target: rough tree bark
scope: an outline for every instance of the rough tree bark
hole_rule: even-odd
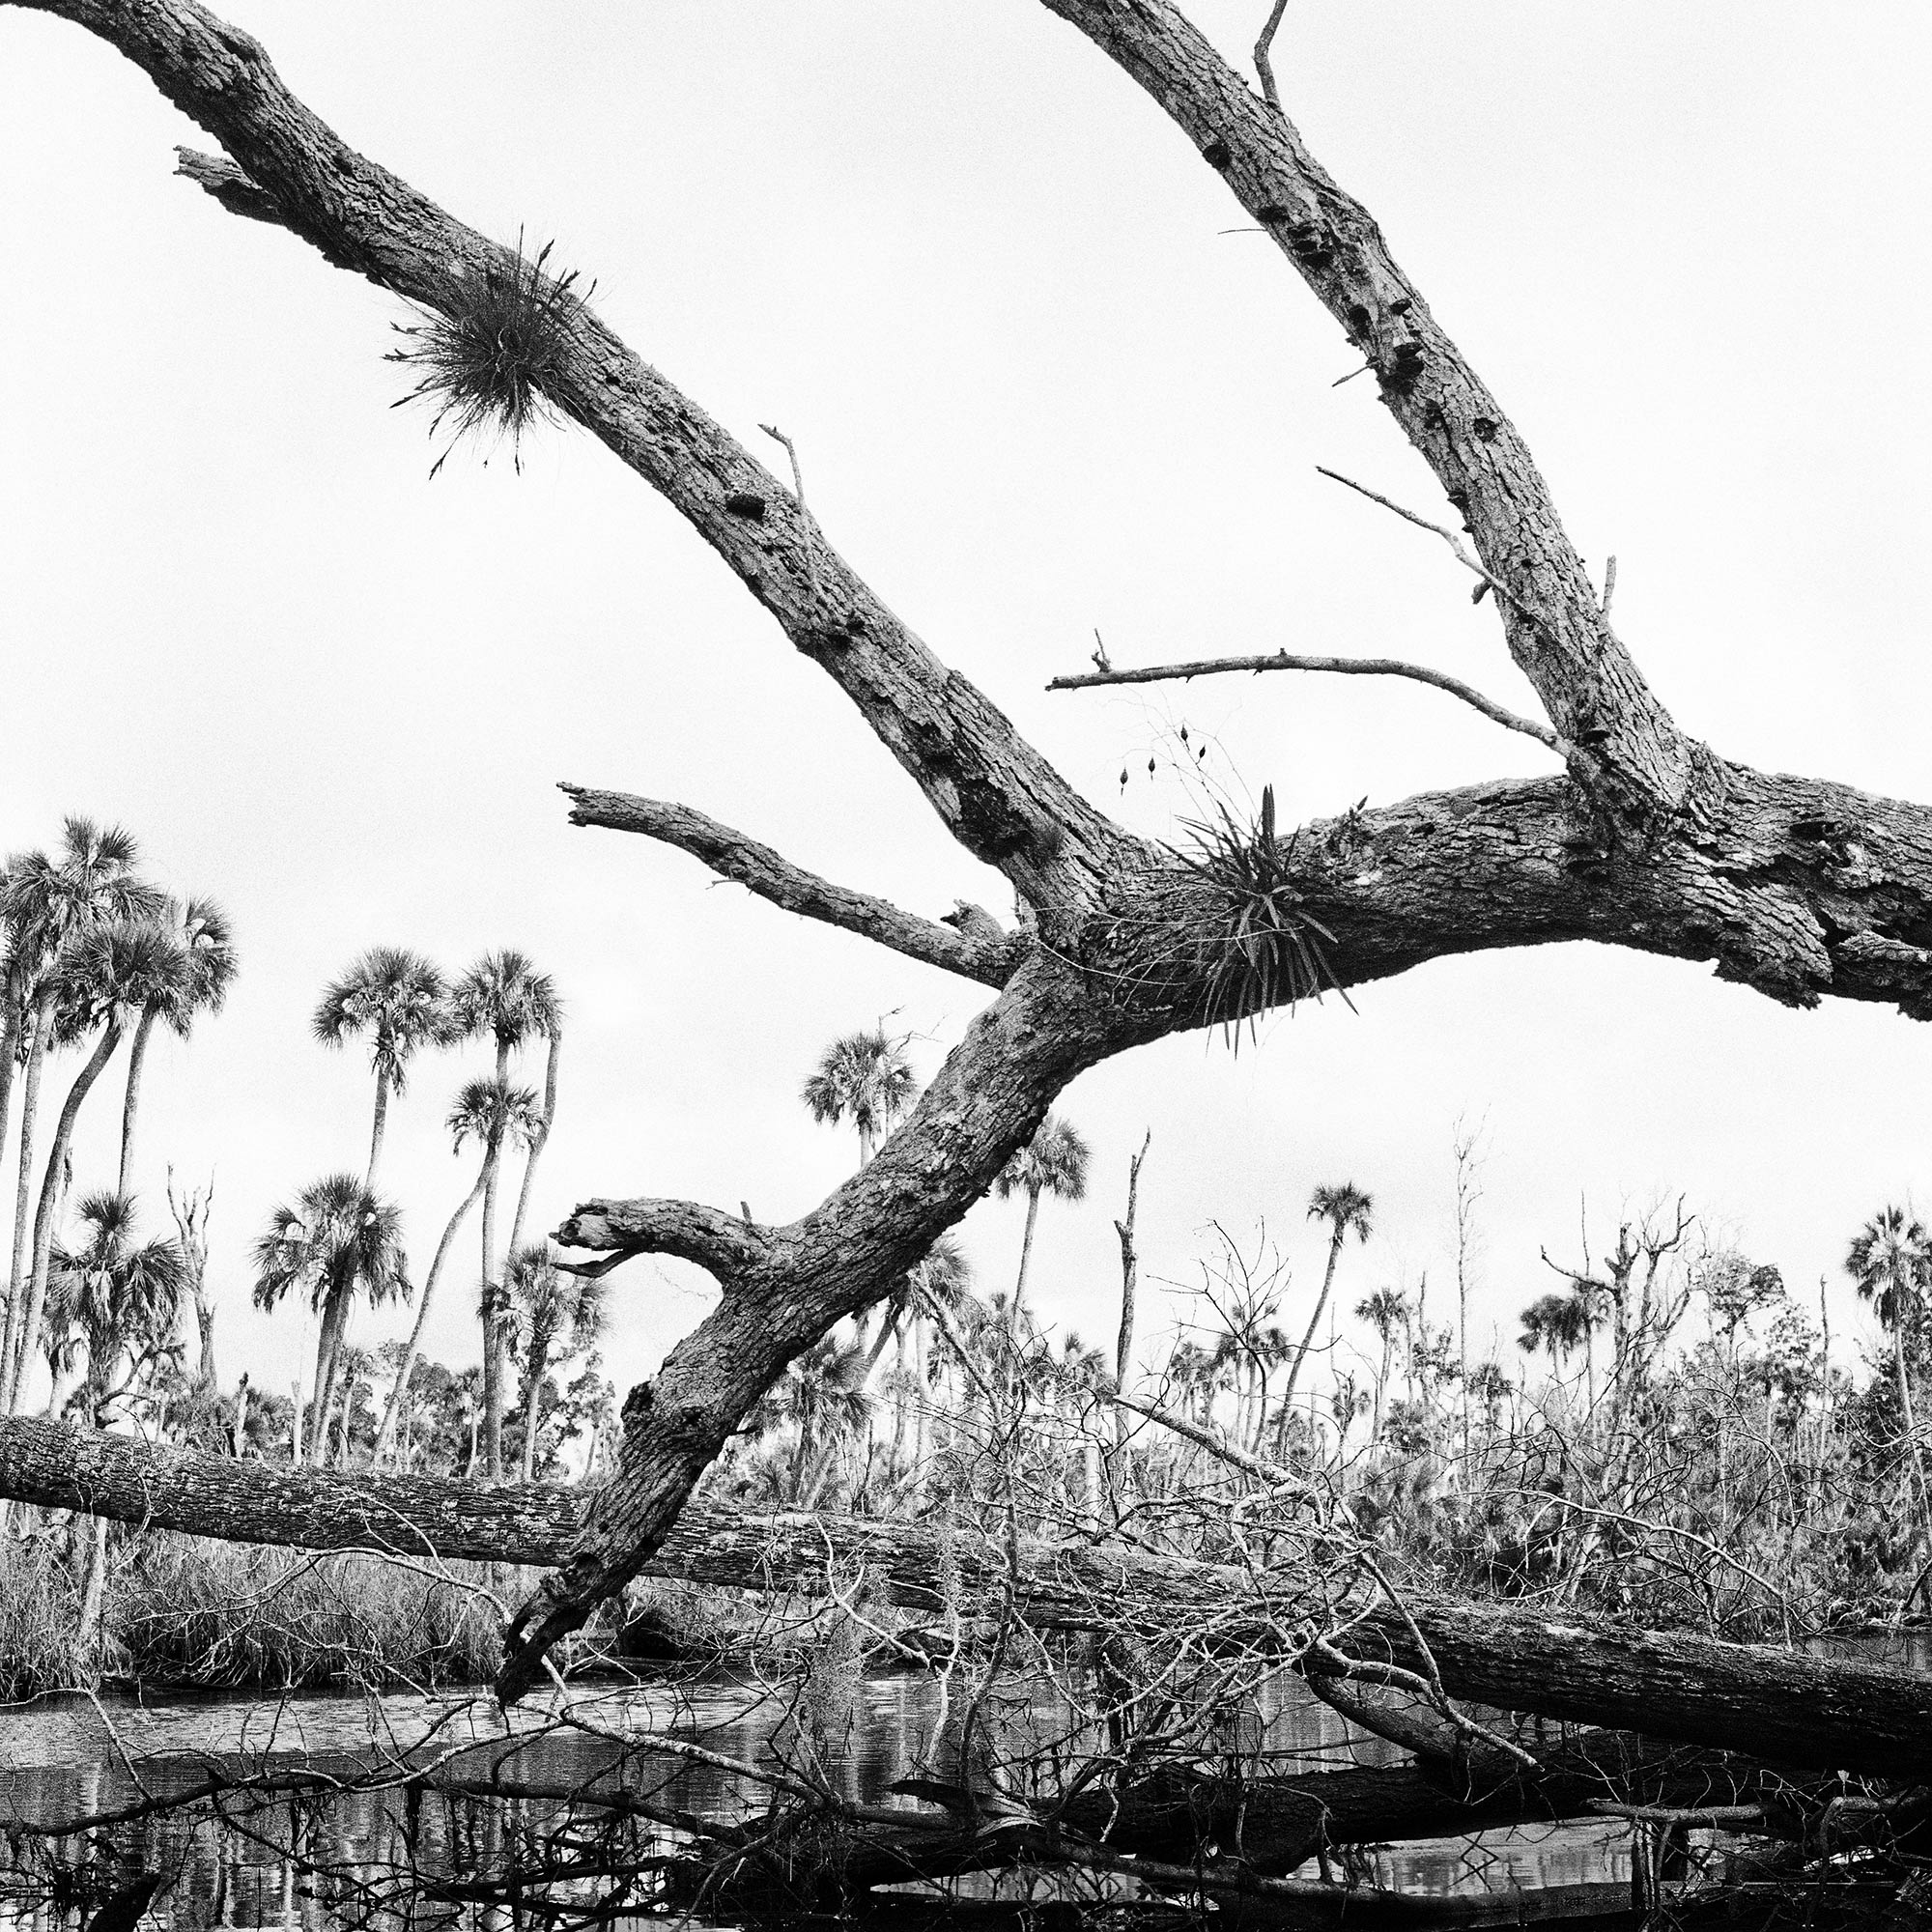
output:
[[[1932,1776],[1932,1676],[1690,1634],[1627,1629],[1595,1618],[1416,1596],[1397,1610],[1368,1601],[1321,1614],[1333,1657],[1308,1653],[1299,1667],[1314,1677],[1386,1664],[1436,1672],[1449,1694],[1494,1706],[1736,1751],[1763,1761],[1891,1777]],[[587,1499],[566,1490],[318,1470],[155,1448],[129,1436],[81,1434],[43,1421],[0,1418],[0,1496],[227,1540],[552,1566],[572,1562],[582,1537]],[[947,1611],[933,1579],[953,1575],[968,1612],[1006,1602],[1009,1574],[1004,1538],[879,1520],[796,1514],[766,1519],[694,1502],[642,1567],[653,1575],[749,1590],[869,1586],[887,1601],[929,1616]],[[1130,1548],[1064,1547],[1023,1539],[1012,1603],[1034,1625],[1074,1632],[1135,1634],[1155,1644],[1183,1626],[1230,1648],[1299,1641],[1321,1579],[1149,1555]]]
[[[710,1269],[724,1291],[716,1310],[627,1401],[622,1450],[570,1557],[523,1610],[498,1689],[513,1699],[534,1682],[543,1651],[658,1550],[699,1473],[784,1364],[840,1319],[879,1299],[988,1185],[1065,1084],[1101,1059],[1208,1018],[1216,901],[1168,852],[1128,836],[1079,795],[970,683],[941,664],[836,553],[787,488],[582,306],[566,304],[549,398],[658,490],[853,703],[965,849],[1004,872],[1025,909],[1015,935],[976,911],[954,932],[811,877],[753,842],[670,804],[579,793],[576,821],[622,826],[684,848],[764,896],[998,988],[911,1115],[862,1172],[791,1227],[764,1228],[685,1202],[596,1199],[571,1216],[558,1239],[613,1263],[632,1253],[672,1253]],[[1832,996],[1891,1002],[1916,1018],[1932,1014],[1932,810],[1732,762],[1679,730],[1610,627],[1523,441],[1393,259],[1375,222],[1319,167],[1294,128],[1165,0],[1042,0],[1142,87],[1281,250],[1376,372],[1382,400],[1465,523],[1510,649],[1547,712],[1561,770],[1540,780],[1468,786],[1302,827],[1288,863],[1303,911],[1333,936],[1326,964],[1344,987],[1462,952],[1583,938],[1696,961],[1795,1007]],[[420,308],[448,313],[469,278],[510,256],[351,147],[284,87],[260,44],[189,0],[12,0],[71,19],[118,48],[227,150],[223,157],[182,151],[179,166],[228,211],[285,229]]]

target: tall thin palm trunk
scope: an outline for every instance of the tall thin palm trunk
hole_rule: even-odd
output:
[[[1917,1433],[1910,1379],[1904,1349],[1904,1321],[1894,1321],[1892,1333],[1894,1373],[1900,1400],[1902,1420],[1917,1486],[1918,1504],[1918,1528],[1921,1538],[1932,1534],[1932,1493],[1928,1493],[1926,1470]]]
[[[369,1160],[365,1185],[373,1190],[384,1138],[390,1090],[389,1074],[386,1065],[379,1065],[378,1068]]]
[[[1023,1236],[1023,1244],[1011,1309],[1013,1330],[1017,1334],[1035,1234],[1037,1213],[1042,1189],[1028,1189],[1028,1208]]]
[[[11,1124],[13,1093],[24,1010],[17,1001],[9,1004],[4,1034],[0,1038],[0,1156],[4,1156],[8,1131]],[[11,1298],[4,1317],[0,1319],[0,1337],[13,1321]],[[0,1342],[0,1363],[11,1358]]]
[[[548,1050],[542,1123],[530,1136],[525,1170],[506,1251],[512,1260],[519,1252],[536,1167],[547,1143],[555,1117],[561,1031],[551,1034]]]
[[[544,1378],[548,1372],[550,1351],[548,1339],[540,1334],[532,1333],[524,1378],[523,1405],[525,1411],[524,1435],[520,1462],[520,1480],[526,1485],[533,1481],[535,1444],[537,1435],[538,1411]]]
[[[65,1167],[79,1109],[117,1047],[123,1031],[118,1015],[104,1024],[94,1051],[77,1075],[65,1100],[48,1152],[35,1222],[32,1272],[26,1306],[10,1370],[9,1413],[16,1410],[27,1363],[38,1349],[58,1201],[63,1186]]]
[[[17,1181],[6,1323],[0,1350],[0,1405],[12,1413],[13,1370],[23,1323],[32,1189],[34,1143],[51,1002],[44,994],[33,1008],[21,1113]]]
[[[498,1286],[494,1261],[496,1250],[496,1219],[500,1147],[493,1146],[486,1160],[481,1231],[482,1262],[480,1308],[482,1346],[485,1473],[491,1481],[501,1480],[501,1441],[503,1419],[502,1367],[497,1301]],[[508,1040],[498,1037],[495,1075],[499,1088],[507,1081],[510,1048]]]
[[[494,1136],[486,1157],[482,1205],[481,1246],[482,1261],[481,1321],[483,1332],[483,1384],[485,1474],[490,1481],[502,1480],[502,1433],[504,1414],[499,1283],[494,1266],[497,1179],[500,1167],[500,1134]],[[507,1048],[498,1054],[498,1081],[506,1079]]]
[[[119,1173],[117,1191],[124,1196],[130,1192],[132,1160],[136,1119],[145,1056],[158,1009],[151,1005],[144,1008],[131,1043],[124,1100]]]
[[[462,1223],[484,1191],[488,1176],[487,1156],[473,1186],[453,1212],[441,1236],[418,1300],[416,1317],[410,1335],[372,1454],[372,1465],[379,1465],[391,1440],[405,1402],[410,1377],[420,1347],[435,1291]]]
[[[327,1459],[328,1424],[343,1331],[347,1320],[349,1293],[332,1292],[326,1302],[318,1346],[315,1377],[314,1418],[310,1433],[308,1463],[313,1466],[322,1466]]]
[[[1327,1304],[1345,1236],[1344,1228],[1337,1227],[1332,1235],[1322,1286],[1303,1339],[1291,1363],[1282,1400],[1284,1410],[1291,1406],[1304,1362],[1311,1349],[1323,1311]]]

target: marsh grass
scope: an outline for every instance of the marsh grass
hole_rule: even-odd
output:
[[[125,1670],[144,1681],[200,1688],[299,1687],[331,1684],[437,1686],[488,1680],[499,1663],[501,1617],[487,1592],[484,1566],[447,1563],[435,1572],[360,1553],[322,1554],[217,1543],[168,1534],[149,1534],[116,1568],[104,1620]]]
[[[500,1662],[500,1616],[482,1589],[487,1574],[481,1565],[450,1564],[437,1572],[354,1553],[327,1555],[211,1542],[157,1531],[111,1545],[99,1636],[82,1641],[75,1568],[57,1531],[18,1539],[0,1538],[0,1695],[15,1698],[52,1690],[92,1687],[106,1678],[132,1677],[149,1687],[196,1689],[433,1686],[488,1681]]]
[[[16,1539],[0,1535],[0,1695],[12,1701],[44,1690],[92,1683],[99,1670],[95,1662],[83,1656],[78,1634],[80,1598],[75,1570],[47,1535]]]

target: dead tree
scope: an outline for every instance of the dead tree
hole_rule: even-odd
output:
[[[1545,716],[1520,720],[1458,680],[1426,679],[1549,748],[1549,775],[1425,795],[1301,827],[1292,840],[1258,826],[1238,875],[1128,835],[1080,795],[971,683],[942,664],[834,549],[797,497],[573,295],[354,149],[281,82],[263,47],[191,0],[12,0],[75,21],[134,63],[225,152],[181,152],[179,168],[230,213],[282,228],[431,317],[459,318],[489,280],[526,279],[549,320],[535,383],[550,405],[604,442],[678,511],[799,649],[841,689],[962,847],[1006,875],[1021,910],[1011,932],[982,915],[933,921],[810,874],[768,847],[680,805],[570,785],[572,820],[668,841],[770,900],[981,983],[993,993],[913,1112],[866,1168],[794,1224],[767,1227],[694,1202],[599,1197],[578,1208],[557,1236],[599,1269],[644,1252],[689,1259],[717,1277],[720,1303],[626,1405],[622,1449],[570,1555],[519,1615],[498,1690],[514,1699],[535,1681],[545,1650],[651,1557],[728,1434],[786,1363],[843,1317],[881,1298],[985,1189],[1070,1079],[1106,1058],[1179,1030],[1228,1022],[1330,983],[1345,988],[1453,954],[1582,939],[1716,964],[1719,974],[1797,1008],[1830,997],[1892,1003],[1913,1018],[1932,1014],[1932,810],[1826,781],[1752,770],[1683,732],[1617,636],[1524,441],[1398,264],[1369,213],[1326,174],[1279,105],[1230,66],[1169,0],[1042,0],[1167,113],[1374,370],[1382,403],[1433,473],[1468,540],[1438,526],[1472,573]],[[1336,661],[1270,659],[1251,668],[1367,669]],[[1240,943],[1259,918],[1276,937],[1258,953]]]

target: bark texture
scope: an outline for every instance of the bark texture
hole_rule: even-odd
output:
[[[1074,790],[975,686],[945,667],[840,556],[793,493],[580,302],[563,301],[547,396],[662,495],[851,702],[965,850],[1004,872],[1021,905],[1013,935],[972,907],[936,925],[822,881],[685,808],[576,790],[574,816],[673,843],[770,899],[999,988],[919,1105],[862,1173],[792,1227],[761,1230],[692,1204],[597,1199],[579,1208],[558,1236],[611,1266],[635,1252],[684,1254],[718,1274],[720,1306],[626,1404],[622,1452],[574,1551],[521,1615],[498,1690],[513,1698],[536,1681],[542,1650],[658,1551],[703,1467],[784,1364],[839,1320],[885,1296],[1026,1142],[1064,1085],[1097,1061],[1168,1033],[1236,1015],[1213,998],[1229,904],[1172,852],[1130,837]],[[1794,1007],[1833,994],[1932,1015],[1932,810],[1806,778],[1758,773],[1682,733],[1611,627],[1522,439],[1405,274],[1369,213],[1325,174],[1287,120],[1165,0],[1043,0],[1144,91],[1265,231],[1376,372],[1383,402],[1465,524],[1511,652],[1546,710],[1563,768],[1539,781],[1469,786],[1303,827],[1283,862],[1283,895],[1324,930],[1328,972],[1346,987],[1454,953],[1588,939],[1697,961]],[[473,277],[513,258],[354,148],[286,89],[260,44],[191,0],[13,0],[68,17],[118,48],[227,152],[181,155],[181,170],[229,212],[280,227],[425,312],[459,312]]]
[[[1141,1636],[1154,1644],[1185,1626],[1223,1645],[1302,1645],[1320,1616],[1334,1657],[1306,1653],[1300,1666],[1310,1675],[1341,1675],[1351,1665],[1436,1671],[1450,1694],[1494,1706],[1738,1752],[1761,1761],[1901,1778],[1932,1778],[1932,1675],[1520,1607],[1411,1597],[1400,1611],[1370,1603],[1322,1613],[1324,1579],[1110,1550],[1024,1542],[1011,1601],[1036,1627]],[[154,1448],[136,1439],[19,1418],[0,1420],[0,1497],[236,1541],[548,1566],[580,1560],[586,1499],[569,1490],[317,1470]],[[891,1603],[930,1615],[946,1610],[933,1579],[954,1574],[968,1613],[1005,1602],[1009,1571],[1002,1538],[876,1520],[797,1515],[762,1519],[694,1502],[645,1566],[650,1574],[725,1587],[816,1591],[864,1583]],[[1444,1747],[1464,1766],[1455,1794],[1464,1802],[1520,1778],[1500,1757]]]

